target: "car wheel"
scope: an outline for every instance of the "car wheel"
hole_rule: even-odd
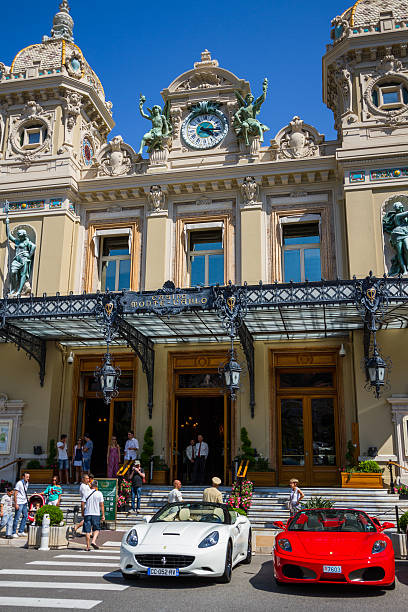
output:
[[[246,557],[242,563],[244,564],[248,564],[249,565],[252,561],[252,533],[250,529],[249,531],[248,542],[247,549],[247,553]]]
[[[231,581],[232,571],[232,548],[231,543],[229,543],[227,549],[225,565],[224,574],[217,580],[221,583],[228,583]]]
[[[138,580],[140,577],[140,575],[138,574],[131,574],[121,571],[122,576],[125,580],[132,581]]]
[[[396,586],[395,579],[394,580],[392,584],[391,582],[391,584],[384,587],[386,591],[387,590],[394,590]]]

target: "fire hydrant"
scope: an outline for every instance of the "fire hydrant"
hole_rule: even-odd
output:
[[[43,517],[42,527],[41,534],[41,542],[39,550],[43,551],[47,551],[50,550],[49,547],[50,525],[50,517],[47,513]]]

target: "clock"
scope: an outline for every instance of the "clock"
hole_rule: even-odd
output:
[[[207,111],[195,109],[187,116],[182,125],[181,132],[183,141],[190,147],[194,149],[201,150],[210,149],[215,147],[221,143],[227,134],[229,128],[227,118],[220,110],[210,103],[207,103]]]

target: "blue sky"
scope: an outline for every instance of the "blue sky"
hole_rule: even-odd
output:
[[[111,135],[120,134],[135,148],[149,125],[138,114],[137,104],[140,91],[145,94],[149,106],[161,102],[160,91],[169,85],[176,76],[193,67],[193,62],[199,60],[201,51],[208,48],[223,67],[249,81],[255,94],[260,93],[263,77],[269,78],[269,94],[260,119],[270,127],[265,143],[296,115],[313,125],[329,139],[335,137],[332,113],[323,105],[321,89],[321,59],[330,40],[330,21],[353,3],[349,0],[282,0],[235,1],[197,2],[179,0],[144,3],[127,0],[102,0],[98,1],[70,0],[71,13],[75,21],[75,40],[104,85],[107,98],[113,101],[116,126]],[[60,0],[20,0],[15,4],[7,1],[2,8],[0,60],[9,66],[15,54],[23,47],[41,41],[42,35],[50,33],[52,20]]]

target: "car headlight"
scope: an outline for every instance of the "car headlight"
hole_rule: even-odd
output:
[[[135,529],[131,529],[126,539],[126,543],[131,546],[137,546],[138,542],[138,537],[137,533]]]
[[[219,532],[217,531],[213,531],[215,532],[210,533],[207,537],[202,540],[198,547],[201,548],[205,548],[213,546],[217,544],[219,540]]]
[[[378,540],[374,542],[372,549],[372,554],[376,554],[381,552],[385,549],[387,545],[386,541],[382,540]]]
[[[284,538],[281,538],[277,540],[277,542],[278,546],[283,550],[289,552],[293,551],[292,550],[291,544],[289,540]]]

